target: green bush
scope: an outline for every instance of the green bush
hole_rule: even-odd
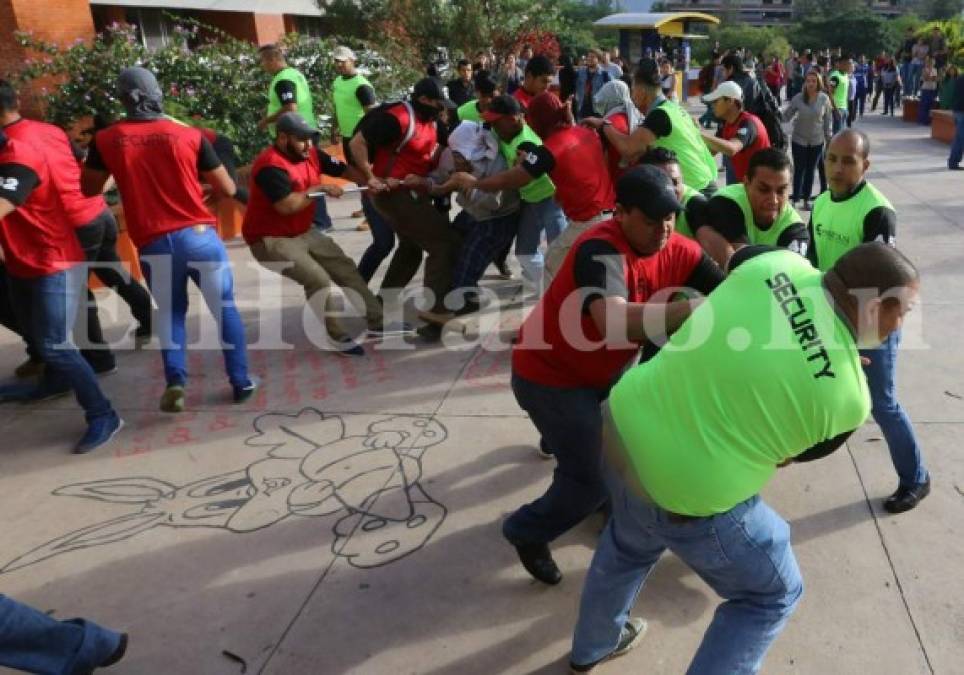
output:
[[[18,79],[22,84],[40,78],[53,78],[58,86],[42,88],[40,93],[47,120],[65,127],[88,115],[98,115],[106,119],[116,119],[124,112],[114,93],[114,80],[121,69],[139,64],[154,72],[165,93],[165,111],[192,124],[210,126],[234,140],[243,163],[249,161],[270,142],[266,134],[256,127],[266,108],[270,77],[260,68],[256,47],[193,20],[179,20],[168,46],[149,51],[140,43],[132,26],[112,24],[91,43],[79,41],[65,47],[39,40],[28,34],[18,34],[19,42],[38,57],[25,62]],[[335,75],[330,54],[335,45],[344,43],[336,38],[318,39],[292,34],[284,38],[289,63],[303,72],[311,85],[319,125],[327,134],[331,127],[331,88]],[[364,44],[355,40],[351,45],[360,55],[359,69],[367,73],[381,101],[400,97],[417,75],[393,66]]]

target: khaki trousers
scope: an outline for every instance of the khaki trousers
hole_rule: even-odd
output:
[[[446,216],[436,209],[427,195],[406,190],[397,190],[376,195],[373,201],[376,208],[391,226],[398,237],[399,243],[382,283],[382,289],[401,290],[412,280],[421,264],[423,250],[427,255],[424,274],[424,286],[436,296],[432,311],[444,312],[444,296],[450,291],[454,267],[461,245],[461,234],[450,225]]]
[[[331,238],[313,227],[303,234],[295,237],[266,237],[249,246],[253,256],[266,267],[275,271],[277,263],[293,263],[282,270],[281,274],[302,286],[309,304],[317,317],[324,322],[329,335],[336,340],[347,337],[347,333],[334,315],[336,309],[330,287],[334,284],[354,292],[347,296],[360,312],[364,313],[369,328],[381,328],[383,320],[382,307],[359,274],[356,265]]]

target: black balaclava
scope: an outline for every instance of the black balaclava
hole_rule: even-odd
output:
[[[126,109],[128,119],[141,120],[159,119],[164,117],[162,105],[163,95],[154,74],[144,68],[137,67],[123,69],[117,79],[118,96]]]
[[[441,115],[441,110],[433,106],[424,104],[413,98],[411,102],[413,108],[417,116],[424,121],[437,121]]]

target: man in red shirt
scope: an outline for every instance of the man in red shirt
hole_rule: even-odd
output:
[[[701,130],[704,141],[713,154],[719,152],[729,158],[732,163],[734,178],[728,184],[743,182],[748,170],[750,160],[755,153],[771,146],[766,128],[758,117],[743,110],[743,89],[735,81],[727,81],[722,83],[712,92],[703,99],[706,103],[712,103],[714,112],[717,118],[723,121],[715,135]]]
[[[624,368],[634,363],[643,342],[663,339],[687,319],[697,301],[683,300],[668,302],[670,288],[685,287],[709,294],[722,280],[722,273],[694,241],[673,232],[675,217],[681,207],[670,179],[657,167],[647,166],[631,168],[617,183],[615,215],[584,233],[576,242],[548,290],[523,323],[512,357],[512,385],[514,394],[558,462],[551,485],[543,496],[513,513],[503,524],[503,536],[515,546],[525,568],[537,579],[548,584],[558,583],[562,576],[549,551],[547,544],[580,522],[604,502],[606,493],[600,473],[601,416],[599,405]]]
[[[253,256],[268,268],[277,271],[303,286],[308,302],[318,318],[324,322],[329,337],[337,352],[344,355],[364,356],[364,348],[351,339],[336,317],[337,308],[333,305],[332,282],[350,290],[347,296],[365,316],[370,332],[384,334],[382,307],[361,277],[355,264],[331,238],[312,226],[315,206],[320,192],[338,198],[342,193],[340,186],[320,183],[322,173],[364,183],[364,177],[357,170],[331,157],[316,146],[321,133],[311,126],[296,112],[286,112],[276,119],[276,141],[254,160],[251,171],[250,196],[242,230]]]
[[[424,274],[424,285],[432,295],[432,309],[422,315],[433,321],[447,315],[444,299],[450,289],[453,269],[462,239],[449,224],[447,216],[436,209],[429,194],[403,188],[401,183],[409,174],[425,178],[437,165],[439,146],[438,124],[443,110],[454,108],[440,85],[433,78],[424,78],[415,85],[410,101],[403,101],[369,112],[359,123],[350,144],[352,160],[365,178],[377,210],[382,214],[398,236],[399,244],[383,280],[381,294],[400,292],[411,280],[421,264],[423,250],[427,255]]]
[[[200,289],[220,329],[225,364],[235,402],[248,401],[257,386],[248,376],[244,327],[233,299],[233,277],[227,254],[214,226],[216,219],[206,207],[199,175],[218,192],[233,198],[238,190],[211,146],[200,131],[167,118],[162,109],[162,93],[153,74],[142,68],[123,69],[118,78],[118,94],[127,111],[126,118],[98,132],[91,143],[80,183],[86,196],[100,195],[109,176],[114,175],[123,203],[129,235],[137,248],[148,285],[158,304],[158,328],[167,385],[159,406],[163,412],[183,412],[187,379],[186,344],[187,283],[190,278]]]
[[[512,96],[516,98],[526,111],[532,100],[537,96],[548,90],[555,72],[553,64],[547,57],[540,55],[532,58],[527,62],[524,72],[523,84],[513,92]]]
[[[118,230],[116,221],[103,196],[85,197],[80,188],[80,153],[62,129],[50,124],[24,118],[20,115],[17,93],[9,83],[0,79],[0,124],[9,138],[32,143],[40,149],[46,157],[52,177],[64,206],[66,218],[75,231],[89,263],[104,263],[110,266],[97,266],[92,269],[105,285],[115,290],[129,306],[139,325],[135,335],[139,338],[149,338],[152,306],[149,293],[128,274],[120,272],[120,259],[116,250]],[[94,295],[87,290],[87,340],[80,352],[98,374],[113,371],[116,366],[114,357],[105,341],[100,324]],[[42,371],[42,363],[31,346],[27,345],[31,358],[17,369],[18,376],[27,376]]]
[[[466,173],[454,174],[452,182],[465,190],[471,188],[492,192],[509,189],[517,189],[545,174],[549,175],[556,187],[556,199],[569,221],[566,229],[552,241],[546,254],[545,271],[547,284],[555,276],[573,243],[581,234],[593,225],[610,219],[613,212],[615,196],[607,164],[598,135],[594,131],[574,125],[568,103],[563,103],[553,92],[544,92],[531,101],[528,115],[533,130],[544,142],[540,147],[532,143],[523,143],[518,147],[523,154],[522,161],[513,168],[499,174],[479,180]],[[492,123],[499,115],[490,110],[482,117]]]
[[[9,139],[0,129],[0,238],[12,293],[26,300],[18,305],[20,325],[24,327],[46,365],[45,386],[66,382],[73,390],[78,402],[84,409],[88,428],[74,449],[74,453],[86,453],[108,442],[122,428],[123,423],[101,390],[91,367],[69,342],[79,303],[86,286],[84,255],[73,229],[68,220],[44,153],[35,144]],[[23,398],[23,385],[0,387],[0,399]]]

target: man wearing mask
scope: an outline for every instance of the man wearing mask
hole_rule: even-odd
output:
[[[870,142],[865,133],[851,128],[836,135],[828,146],[825,159],[829,188],[814,203],[810,224],[811,247],[809,257],[814,266],[822,270],[828,270],[847,252],[865,242],[880,242],[895,247],[896,229],[896,213],[891,204],[865,177],[869,167]],[[861,352],[870,362],[865,368],[872,404],[871,412],[887,443],[899,480],[898,488],[884,503],[884,508],[891,513],[900,513],[913,508],[930,493],[930,477],[923,460],[920,446],[909,418],[896,399],[896,359],[901,336],[900,331],[894,331],[878,348]]]
[[[442,87],[433,78],[424,78],[415,85],[410,99],[370,113],[362,120],[350,144],[353,161],[362,174],[372,194],[375,207],[390,225],[398,237],[399,243],[382,283],[382,295],[387,290],[398,293],[411,281],[421,264],[423,252],[427,254],[424,277],[425,286],[433,295],[431,311],[424,313],[431,323],[448,313],[443,302],[451,286],[452,271],[460,244],[460,236],[449,225],[447,217],[436,209],[427,193],[405,189],[400,182],[410,175],[426,178],[435,167],[438,159],[440,118],[445,109],[454,109],[454,104],[445,97]]]
[[[199,175],[221,195],[238,198],[240,192],[202,132],[173,121],[163,114],[161,89],[151,71],[137,67],[123,70],[117,80],[117,96],[126,109],[126,118],[98,132],[92,141],[80,181],[84,195],[99,195],[112,174],[116,182],[124,205],[128,232],[137,250],[151,292],[158,305],[157,334],[160,338],[167,386],[161,399],[160,410],[176,414],[185,410],[185,388],[187,384],[186,321],[189,278],[200,288],[220,330],[224,360],[234,402],[241,403],[251,398],[257,385],[248,377],[245,329],[233,297],[234,280],[227,254],[215,228],[215,218],[205,206]]]
[[[75,453],[87,453],[109,442],[124,424],[100,388],[93,370],[71,343],[70,332],[74,324],[79,303],[86,289],[87,268],[82,265],[84,254],[73,228],[68,220],[43,149],[32,143],[10,139],[0,128],[0,243],[12,293],[25,301],[17,304],[18,324],[23,326],[45,365],[45,382],[55,387],[61,382],[74,391],[77,401],[84,410],[87,429],[74,448]],[[0,400],[8,400],[11,388],[22,389],[23,384],[0,388]],[[18,390],[15,399],[24,398]]]

